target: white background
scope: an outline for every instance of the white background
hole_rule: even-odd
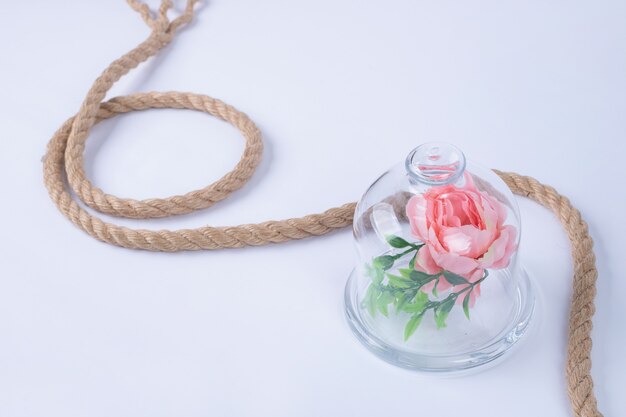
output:
[[[159,254],[121,249],[97,242],[70,224],[51,203],[42,182],[41,158],[50,135],[78,108],[90,84],[109,63],[148,36],[146,25],[121,1],[36,1],[4,3],[0,12],[0,77],[2,81],[0,159],[0,417],[49,416],[394,416],[571,415],[564,378],[567,318],[572,272],[567,239],[552,214],[532,203],[520,200],[524,224],[521,256],[534,277],[540,303],[534,330],[523,347],[496,368],[463,378],[435,379],[389,366],[366,351],[349,332],[342,310],[343,285],[353,265],[351,234],[347,229],[322,238],[258,248],[195,253]],[[373,179],[423,141],[448,140],[463,148],[467,157],[486,166],[528,174],[556,187],[581,209],[596,242],[599,276],[594,325],[593,371],[600,408],[607,416],[626,415],[625,302],[624,250],[626,205],[626,3],[622,1],[364,1],[210,0],[198,9],[196,20],[161,54],[127,76],[111,94],[156,90],[192,91],[215,96],[248,113],[263,131],[266,143],[265,159],[249,185],[211,210],[173,219],[139,222],[114,219],[118,223],[154,229],[236,224],[304,215],[357,199]],[[96,127],[87,145],[87,172],[96,185],[118,196],[144,198],[182,193],[211,183],[237,162],[244,143],[235,129],[206,115],[185,111],[163,110],[123,116]]]

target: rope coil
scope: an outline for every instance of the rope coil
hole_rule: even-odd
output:
[[[191,21],[196,0],[188,0],[181,15],[170,21],[167,14],[172,5],[171,0],[163,0],[155,15],[146,4],[136,0],[126,0],[152,30],[150,36],[138,46],[109,65],[91,87],[77,114],[66,121],[50,140],[44,162],[44,181],[51,198],[65,217],[93,237],[101,241],[126,248],[170,252],[193,250],[235,248],[268,244],[321,235],[352,224],[355,202],[299,218],[235,226],[156,231],[128,228],[105,222],[84,210],[72,196],[71,191],[87,206],[104,214],[137,219],[148,219],[188,213],[209,207],[243,186],[252,175],[261,158],[263,147],[260,131],[248,116],[222,101],[199,94],[176,92],[139,93],[103,101],[110,88],[123,76],[156,53],[170,42],[178,29]],[[182,195],[142,200],[126,199],[108,194],[91,184],[85,174],[83,153],[90,130],[96,123],[123,113],[154,108],[172,108],[202,111],[230,123],[242,133],[246,142],[242,158],[234,169],[209,186]],[[570,313],[566,371],[568,391],[574,415],[578,417],[601,417],[593,390],[590,355],[592,346],[591,334],[597,274],[593,244],[587,225],[576,208],[554,189],[530,177],[495,170],[515,194],[532,199],[554,212],[570,238],[574,266],[573,295]]]

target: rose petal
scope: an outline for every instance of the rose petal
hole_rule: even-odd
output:
[[[502,229],[501,236],[504,234],[508,236],[503,256],[499,259],[493,263],[492,268],[498,269],[507,267],[514,252],[516,251],[517,247],[516,241],[517,233],[516,229],[512,226],[508,225]]]
[[[454,273],[462,275],[470,273],[479,266],[478,262],[474,259],[448,252],[440,253],[435,251],[430,253],[437,264],[444,269]]]
[[[440,272],[441,268],[435,262],[431,254],[429,246],[425,246],[418,251],[416,258],[415,265],[415,269],[419,270],[428,274],[435,274]]]
[[[472,211],[476,209],[470,206],[474,206],[466,193],[456,192],[452,193],[448,197],[454,209],[454,215],[459,218],[461,222],[459,225],[476,225],[477,218],[474,216],[472,216]]]
[[[457,227],[461,226],[462,222],[463,214],[461,210],[455,206],[452,198],[443,201],[444,215],[444,220],[443,225],[450,227]]]
[[[440,242],[437,230],[435,228],[436,224],[431,226],[428,231],[428,236],[426,242],[427,244],[433,252],[438,252],[442,253],[447,251]]]
[[[426,218],[426,210],[427,202],[422,195],[414,195],[408,202],[406,207],[407,217],[409,220],[413,234],[423,241],[426,241],[428,234],[428,224]]]
[[[487,195],[486,198],[490,202],[491,206],[495,209],[497,213],[498,223],[498,228],[501,228],[508,215],[508,211],[504,204],[494,197]]]
[[[481,230],[471,225],[467,225],[456,228],[446,228],[441,234],[442,245],[452,252],[461,255],[473,258],[477,258],[483,255],[487,250],[495,238],[495,233],[491,230]]]
[[[508,266],[509,260],[516,248],[515,237],[516,239],[516,229],[512,226],[508,225],[503,227],[498,238],[492,244],[489,249],[479,260],[480,264],[482,268],[494,268],[498,269]]]
[[[469,229],[477,230],[471,226],[464,226],[468,229],[465,233],[461,227],[452,227],[446,228],[442,231],[441,236],[442,245],[450,252],[462,255],[467,255],[470,251],[472,247],[472,242],[473,234]]]

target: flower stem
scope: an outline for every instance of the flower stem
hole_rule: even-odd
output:
[[[401,252],[394,254],[382,255],[373,259],[372,265],[365,265],[372,280],[362,304],[363,308],[367,308],[372,316],[379,310],[384,316],[388,316],[388,305],[393,303],[397,313],[401,312],[410,313],[411,317],[405,328],[404,336],[406,340],[414,333],[428,310],[433,310],[437,328],[446,327],[446,320],[457,299],[465,294],[463,302],[463,311],[469,320],[469,294],[489,276],[488,270],[484,270],[484,275],[475,282],[471,282],[463,276],[447,271],[442,271],[435,274],[429,274],[414,268],[415,259],[418,253],[425,245],[424,243],[412,243],[392,235],[387,241],[396,249],[407,248]],[[428,294],[421,289],[434,280],[433,295],[438,298],[437,287],[442,278],[459,290],[448,294],[445,298],[439,301],[433,301],[429,299]],[[414,252],[409,263],[409,269],[398,268],[399,276],[388,272],[394,265],[397,260]],[[383,282],[386,276],[387,281]]]
[[[392,255],[392,257],[395,261],[396,260],[414,251],[418,251],[425,245],[417,245],[411,244],[411,247],[405,251],[395,255]]]

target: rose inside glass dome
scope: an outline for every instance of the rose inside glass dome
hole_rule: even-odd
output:
[[[459,187],[452,185],[433,187],[424,194],[415,195],[408,202],[406,210],[413,234],[426,245],[417,252],[414,265],[417,270],[434,275],[447,271],[460,275],[470,282],[475,282],[484,276],[484,271],[489,268],[498,269],[507,267],[510,259],[516,248],[516,230],[514,226],[504,224],[507,216],[507,210],[497,199],[477,189],[470,175],[465,173],[465,186]],[[446,290],[452,286],[444,276],[439,279],[439,290]],[[469,306],[473,306],[475,298],[479,292],[479,284],[470,293]],[[422,290],[429,291],[434,285],[434,281],[424,286]]]
[[[393,248],[404,249],[401,253],[376,257],[368,268],[372,281],[364,303],[374,315],[377,309],[386,314],[386,305],[393,304],[397,310],[413,314],[405,329],[405,339],[409,338],[417,328],[426,312],[432,309],[438,329],[445,327],[448,314],[456,304],[461,304],[467,319],[480,293],[480,284],[489,276],[489,270],[506,268],[517,247],[517,230],[513,225],[505,224],[507,217],[507,208],[493,196],[477,188],[471,175],[465,172],[463,185],[449,184],[431,187],[424,193],[415,194],[408,200],[405,209],[412,235],[417,239],[413,242],[396,235],[387,236],[387,241]],[[399,276],[388,272],[398,260],[410,256],[409,268],[398,268]],[[438,298],[439,292],[451,292],[441,301],[430,300],[428,293]],[[386,285],[382,282],[386,276]]]
[[[348,323],[361,342],[376,355],[393,364],[412,369],[437,372],[453,372],[477,367],[494,361],[511,348],[526,333],[534,308],[534,297],[529,277],[518,256],[521,228],[520,212],[511,190],[495,172],[466,159],[459,148],[444,142],[429,142],[414,148],[404,160],[393,166],[370,185],[356,205],[353,228],[357,262],[346,285],[345,302]]]

